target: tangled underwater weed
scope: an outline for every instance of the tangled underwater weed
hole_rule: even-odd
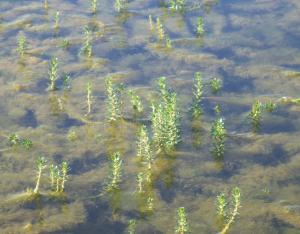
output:
[[[160,42],[164,40],[165,38],[165,32],[163,26],[163,25],[160,20],[160,18],[157,18],[156,21],[156,26],[157,40]]]
[[[60,14],[60,13],[61,12],[57,11],[54,16],[54,23],[55,21],[54,29],[56,30],[60,29],[59,28]]]
[[[175,233],[181,234],[185,234],[189,232],[189,227],[186,214],[185,209],[184,207],[180,207],[179,209],[178,207],[177,214],[177,224],[175,229]]]
[[[84,29],[84,34],[83,45],[80,51],[80,53],[84,54],[85,55],[90,58],[92,55],[92,33],[91,29],[87,26],[85,26]]]
[[[128,223],[127,233],[130,234],[135,234],[136,232],[136,220],[132,219],[130,219]]]

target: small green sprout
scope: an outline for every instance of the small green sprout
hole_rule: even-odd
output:
[[[229,213],[229,211],[226,212],[229,214],[227,218],[226,222],[223,227],[223,229],[218,233],[222,234],[226,234],[228,231],[228,230],[234,221],[236,217],[238,214],[238,210],[240,207],[240,199],[241,195],[240,190],[238,187],[235,187],[232,191],[231,197],[232,195],[231,205],[232,207]]]
[[[78,139],[77,133],[73,130],[71,130],[68,132],[67,139],[72,142],[73,142]]]
[[[39,192],[40,182],[43,170],[46,168],[46,162],[47,162],[44,157],[40,156],[39,157],[36,162],[37,170],[37,180],[35,188],[33,191],[34,194],[38,194]]]
[[[21,140],[18,135],[13,133],[14,134],[9,135],[8,139],[11,146],[12,145],[13,147],[13,145],[17,145],[20,144]]]
[[[122,161],[120,157],[120,153],[119,152],[115,152],[111,157],[110,159],[109,166],[109,182],[107,185],[106,190],[109,191],[119,189],[119,186],[121,182],[121,175],[122,165]]]
[[[140,97],[136,94],[134,90],[129,90],[128,92],[130,99],[130,101],[135,112],[141,113],[143,111],[143,107]]]
[[[28,150],[29,149],[33,146],[33,142],[29,139],[25,138],[23,139],[22,139],[20,143],[21,145],[22,146],[26,149]]]
[[[94,15],[97,11],[98,0],[91,0],[92,11]]]
[[[132,219],[130,219],[128,223],[127,233],[130,234],[135,234],[136,232],[136,220]]]
[[[127,7],[127,0],[115,0],[114,7],[117,12],[120,12],[126,9]]]
[[[218,112],[217,114],[218,116],[216,120],[215,120],[211,129],[211,133],[212,143],[213,147],[212,152],[216,159],[220,159],[223,157],[224,151],[225,140],[226,134],[226,130],[224,124],[223,118],[219,116]]]
[[[214,78],[210,81],[210,84],[211,90],[213,94],[217,94],[220,90],[222,87],[222,81],[220,79]]]
[[[24,34],[22,33],[20,33],[17,40],[18,40],[17,43],[18,41],[18,45],[17,49],[16,49],[22,59],[23,55],[24,56],[26,49],[26,44],[27,46],[26,39],[26,38]]]
[[[262,117],[262,103],[258,100],[254,102],[251,109],[250,116],[252,126],[252,130],[255,132],[259,131],[261,123]]]
[[[198,37],[199,35],[199,37],[203,35],[204,34],[204,30],[203,19],[202,17],[198,17],[197,21],[197,25],[196,32]]]
[[[60,191],[60,185],[61,177],[59,168],[56,166],[54,169],[54,178],[56,182],[56,191],[54,192],[59,193]]]
[[[172,43],[170,38],[168,37],[170,36],[166,36],[165,42],[166,44],[166,48],[171,49],[172,47]]]
[[[59,23],[60,17],[60,13],[61,12],[57,11],[54,16],[55,26],[54,24],[54,29],[57,30],[59,29]]]
[[[221,194],[217,196],[217,214],[224,219],[227,217],[227,203],[226,198],[224,193],[221,193]]]
[[[154,198],[153,197],[149,195],[147,198],[147,202],[146,200],[147,206],[147,210],[150,212],[152,212],[154,208]]]
[[[122,105],[121,96],[123,88],[123,85],[114,85],[111,77],[108,77],[105,82],[106,87],[107,99],[108,121],[115,121],[120,118],[121,118],[121,103]]]
[[[185,4],[185,0],[170,0],[169,8],[174,11],[184,11]]]
[[[276,103],[272,102],[272,100],[268,100],[264,105],[264,108],[269,112],[273,112],[277,107]]]
[[[152,33],[154,31],[154,27],[153,22],[152,15],[149,15],[148,18],[149,26]]]
[[[70,75],[66,74],[63,74],[62,79],[62,85],[64,90],[69,90],[71,88],[70,81]]]
[[[184,234],[188,233],[189,231],[189,227],[186,214],[185,209],[184,207],[180,207],[179,209],[178,207],[177,214],[177,224],[175,229],[175,233]]]
[[[82,53],[88,57],[90,58],[92,55],[92,32],[88,26],[85,26],[84,29],[84,38],[83,45],[81,49],[80,53]]]
[[[159,42],[163,41],[165,38],[165,32],[162,24],[159,17],[158,19],[157,17],[156,24],[157,38]]]
[[[70,46],[70,41],[68,39],[65,39],[61,40],[61,41],[59,46],[64,49],[67,50]]]
[[[91,82],[88,82],[87,85],[87,106],[88,108],[86,116],[87,114],[88,116],[91,112],[92,102],[93,104],[92,98],[93,100],[92,93],[92,86]]]
[[[61,187],[60,192],[64,192],[65,186],[65,182],[67,181],[68,177],[68,173],[70,170],[70,168],[67,162],[65,160],[63,163],[62,161],[61,168]]]
[[[58,59],[56,58],[52,58],[50,62],[49,78],[50,82],[49,90],[51,91],[55,91],[57,89],[56,82],[57,78],[58,80]]]
[[[193,93],[194,95],[192,107],[192,116],[195,118],[199,117],[202,113],[201,104],[203,94],[203,90],[202,77],[200,72],[196,72],[194,76],[194,91]]]

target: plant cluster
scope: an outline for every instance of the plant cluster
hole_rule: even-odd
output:
[[[185,5],[185,0],[170,0],[169,7],[172,11],[184,11]]]
[[[55,21],[54,29],[57,30],[59,29],[59,23],[60,17],[60,13],[61,12],[57,11],[54,16],[54,23]]]
[[[86,103],[87,101],[87,108],[88,106],[87,114],[85,115],[89,115],[91,113],[92,103],[93,103],[92,98],[93,100],[92,93],[92,87],[93,89],[91,82],[88,82],[87,85],[87,95],[86,99],[87,97]]]
[[[202,17],[198,17],[197,22],[196,32],[198,37],[202,36],[204,33],[204,28],[203,19]]]
[[[28,149],[32,148],[33,144],[33,143],[30,139],[26,138],[21,138],[16,134],[11,134],[8,138],[9,142],[11,146],[15,146],[16,145],[21,146],[26,149]]]
[[[253,131],[255,132],[259,131],[261,125],[262,115],[262,103],[258,100],[256,100],[253,104],[251,109],[250,116],[252,128]]]
[[[223,157],[224,151],[225,140],[226,134],[226,130],[224,125],[224,121],[222,117],[220,117],[220,115],[216,110],[217,114],[217,117],[212,126],[211,131],[212,144],[213,146],[212,152],[216,159],[220,159]],[[219,109],[217,108],[216,108],[217,110]]]
[[[120,118],[121,118],[121,106],[122,102],[121,100],[121,96],[123,89],[123,85],[117,85],[113,84],[112,79],[111,77],[108,77],[105,82],[106,86],[107,100],[108,120],[111,121],[115,121]]]
[[[109,163],[109,180],[106,186],[106,189],[104,190],[109,191],[118,190],[120,187],[122,172],[122,160],[120,157],[120,153],[118,152],[116,152],[111,155]]]
[[[232,190],[231,197],[231,206],[229,209],[229,204],[226,200],[224,193],[221,193],[221,194],[217,196],[217,212],[218,216],[222,218],[224,221],[222,229],[219,233],[221,234],[225,234],[229,231],[228,230],[236,218],[238,214],[238,210],[240,207],[240,199],[241,195],[240,190],[237,186]]]
[[[91,0],[92,11],[94,15],[97,11],[98,1],[99,0]]]
[[[211,90],[213,94],[217,94],[220,90],[222,87],[222,80],[217,78],[213,78],[210,82],[210,84]]]
[[[127,0],[115,0],[114,7],[117,12],[121,12],[125,10],[127,7]]]
[[[135,92],[134,90],[129,90],[128,92],[130,99],[130,101],[134,111],[139,113],[143,112],[143,108],[144,109],[142,104],[141,99]]]
[[[49,89],[50,91],[54,91],[57,89],[56,82],[57,78],[58,80],[58,58],[54,57],[55,58],[52,58],[50,62],[49,77],[50,82]]]
[[[202,113],[201,103],[203,94],[203,88],[202,77],[200,72],[196,72],[194,76],[194,87],[193,94],[194,96],[192,106],[192,116],[195,118],[199,117]]]
[[[154,145],[160,150],[164,149],[165,150],[171,150],[179,141],[179,115],[177,105],[177,97],[176,93],[168,90],[166,86],[166,78],[161,76],[158,80],[159,91],[160,93],[160,98],[159,102],[153,102],[151,108],[152,106],[152,117],[151,115],[153,137]]]
[[[159,17],[156,20],[156,27],[154,28],[153,24],[152,17],[153,16],[149,15],[149,22],[150,30],[156,34],[157,40],[157,41],[165,47],[169,49],[173,48],[172,47],[172,42],[170,38],[165,32],[164,27]]]
[[[87,26],[85,26],[84,29],[84,34],[83,45],[80,52],[81,53],[85,55],[90,58],[92,55],[92,33],[91,29]]]
[[[181,234],[185,234],[189,232],[189,227],[186,214],[185,209],[184,207],[180,207],[179,209],[178,207],[177,214],[177,224],[175,229],[175,233]]]
[[[26,38],[24,34],[22,33],[21,32],[18,36],[17,41],[18,46],[17,49],[16,49],[22,59],[23,55],[24,56],[26,48]]]
[[[132,219],[130,219],[128,223],[127,232],[129,234],[135,234],[136,232],[136,220]]]
[[[37,178],[36,185],[33,191],[34,194],[38,194],[39,192],[40,183],[43,170],[46,168],[46,164],[47,162],[44,157],[40,156],[36,161],[37,173]]]
[[[52,163],[49,168],[50,172],[51,189],[57,193],[61,193],[64,192],[65,188],[65,184],[68,178],[68,174],[70,170],[70,168],[67,162],[65,160],[61,165],[60,167],[56,166],[55,167]]]

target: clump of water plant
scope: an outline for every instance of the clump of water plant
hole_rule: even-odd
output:
[[[212,152],[216,159],[222,159],[222,158],[224,154],[224,147],[225,143],[226,131],[224,121],[223,119],[218,112],[218,108],[215,108],[216,110],[217,117],[212,126],[211,131],[212,144],[213,148],[212,147]]]
[[[136,232],[136,220],[132,219],[130,219],[128,223],[127,233],[130,234],[135,234]]]
[[[221,90],[222,86],[222,80],[217,78],[213,78],[210,82],[210,84],[211,90],[213,94],[216,94]]]
[[[238,215],[238,210],[240,207],[240,203],[241,203],[240,199],[241,195],[240,190],[237,186],[232,190],[231,197],[231,202],[230,204],[231,206],[232,207],[228,208],[229,203],[226,200],[226,196],[222,193],[218,196],[217,197],[217,213],[223,220],[224,218],[224,224],[221,231],[218,233],[222,234],[226,234],[228,231],[230,227],[235,220],[237,215]]]
[[[67,50],[70,46],[70,41],[67,39],[63,39],[62,41],[61,39],[59,46],[64,49]]]
[[[122,173],[122,161],[120,157],[120,153],[118,152],[116,152],[111,155],[109,163],[109,180],[106,187],[106,191],[111,191],[119,189],[120,187]]]
[[[56,193],[63,193],[65,189],[65,184],[68,178],[68,174],[70,170],[70,168],[68,162],[64,161],[63,161],[60,167],[60,169],[58,166],[54,166],[54,164],[52,164],[49,166],[50,176],[51,189]]]
[[[204,28],[203,19],[202,17],[198,17],[197,19],[197,23],[196,32],[198,37],[202,36],[204,33]]]
[[[26,149],[28,149],[32,148],[33,144],[33,143],[30,139],[26,138],[20,138],[17,134],[13,133],[14,134],[9,135],[8,140],[9,140],[9,144],[12,146],[21,146]]]
[[[155,29],[154,28],[153,22],[152,15],[149,15],[148,17],[149,27],[152,33]]]
[[[24,34],[24,33],[21,32],[18,36],[17,41],[18,46],[17,49],[16,49],[22,59],[23,55],[24,56],[26,49],[27,44],[26,42],[26,38]]]
[[[54,29],[57,30],[59,29],[60,13],[61,12],[57,11],[54,16],[54,20],[55,24],[54,25]]]
[[[160,100],[157,102],[153,102],[151,106],[152,110],[152,114],[151,118],[152,122],[152,128],[154,145],[160,150],[164,149],[165,150],[171,150],[179,141],[179,114],[177,104],[177,97],[176,93],[168,90],[166,84],[166,78],[161,76],[158,80],[158,83],[160,95]]]
[[[61,181],[60,192],[64,192],[65,188],[65,184],[68,178],[68,174],[70,170],[69,164],[65,161],[63,163],[62,161],[61,168]]]
[[[262,103],[258,100],[256,100],[253,104],[251,110],[251,111],[249,116],[251,120],[252,130],[255,132],[259,131],[261,125],[262,115]]]
[[[45,158],[43,156],[39,156],[37,160],[36,159],[37,174],[37,178],[36,185],[33,191],[34,194],[38,194],[39,193],[39,189],[41,180],[41,178],[43,171],[46,167],[46,162],[47,162]]]
[[[127,0],[115,0],[114,7],[114,8],[117,12],[121,12],[125,10],[127,7]]]
[[[145,177],[143,172],[139,172],[137,175],[136,179],[137,185],[137,187],[136,192],[140,194],[144,192],[144,185]]]
[[[49,7],[48,0],[44,0],[44,9],[47,10],[48,10]]]
[[[50,82],[49,89],[50,91],[54,91],[57,89],[56,82],[57,78],[58,80],[58,58],[54,57],[55,58],[52,58],[50,62],[49,77]]]
[[[71,84],[70,84],[71,82],[70,75],[66,74],[63,74],[62,77],[62,85],[64,90],[70,90],[71,88]]]
[[[94,15],[97,11],[98,1],[99,0],[91,0],[92,11]]]
[[[85,115],[89,115],[91,113],[92,103],[93,103],[92,98],[93,100],[92,93],[92,84],[93,83],[89,82],[88,81],[86,90],[87,92],[86,100],[87,104],[87,114]]]
[[[165,32],[163,27],[163,23],[162,25],[160,18],[157,18],[156,21],[156,28],[157,40],[160,42],[164,40],[165,38]]]
[[[192,114],[193,118],[198,118],[202,113],[201,103],[203,94],[203,88],[202,77],[200,72],[196,72],[194,76],[194,85],[193,96],[192,110]]]
[[[169,7],[172,11],[184,11],[185,5],[185,0],[170,0]]]
[[[172,47],[172,42],[170,38],[168,37],[170,36],[166,36],[165,43],[166,48],[171,49]]]
[[[264,105],[265,110],[267,110],[269,112],[273,112],[277,107],[276,102],[275,104],[272,100],[268,100]]]
[[[106,87],[107,99],[108,121],[115,121],[120,118],[121,118],[121,106],[122,102],[121,100],[121,96],[123,89],[123,85],[117,85],[113,84],[112,79],[111,77],[108,77],[105,82]]]
[[[189,227],[187,219],[187,214],[186,216],[185,208],[183,207],[179,207],[177,211],[177,224],[175,229],[175,233],[182,234],[190,233],[189,232]]]
[[[80,52],[90,58],[92,55],[92,33],[91,29],[87,26],[85,26],[84,29],[84,34],[83,45]]]
[[[136,93],[135,91],[131,89],[131,90],[128,91],[128,92],[130,99],[131,104],[133,109],[136,114],[136,112],[140,113],[143,112],[143,108],[144,109],[142,104],[141,99]]]

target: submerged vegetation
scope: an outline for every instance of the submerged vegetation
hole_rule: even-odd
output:
[[[175,231],[175,233],[182,234],[190,233],[189,232],[189,227],[186,214],[185,209],[184,207],[180,207],[179,209],[178,207],[177,214],[177,223]]]
[[[18,44],[17,51],[22,59],[23,55],[24,56],[26,49],[26,38],[24,34],[22,33],[21,32],[18,36]]]
[[[107,102],[108,120],[111,121],[115,121],[120,118],[122,117],[121,109],[122,100],[121,102],[121,96],[123,89],[122,83],[121,85],[117,85],[113,84],[112,79],[113,78],[109,77],[105,80],[107,97]]]
[[[50,82],[49,89],[50,91],[54,91],[57,89],[56,82],[57,78],[58,80],[58,58],[55,57],[51,59],[50,63],[49,78]]]
[[[212,126],[211,131],[212,144],[213,148],[212,149],[212,153],[216,160],[217,159],[222,159],[224,154],[225,139],[226,135],[226,131],[224,121],[222,117],[220,115],[220,110],[218,106],[215,109],[217,116],[217,117]]]

